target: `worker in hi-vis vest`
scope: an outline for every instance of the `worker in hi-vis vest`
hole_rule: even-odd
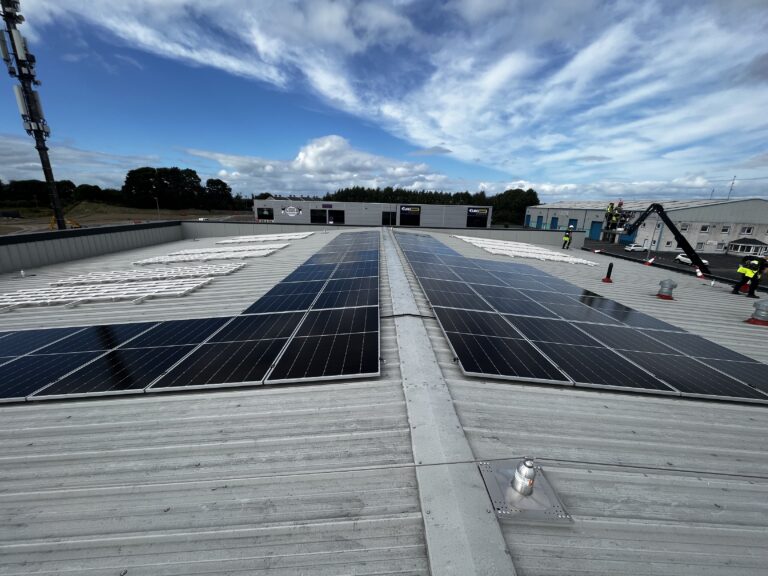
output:
[[[569,249],[570,247],[571,242],[572,238],[572,231],[573,227],[571,224],[565,232],[563,238],[563,242],[562,249]]]
[[[741,276],[738,282],[733,288],[732,293],[739,294],[740,290],[745,284],[749,283],[748,297],[753,298],[760,298],[755,293],[760,281],[761,276],[768,264],[764,258],[749,256],[743,258],[737,271]]]

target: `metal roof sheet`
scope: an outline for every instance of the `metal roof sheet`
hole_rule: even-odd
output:
[[[454,483],[463,473],[437,476],[433,465],[414,462],[412,431],[396,328],[386,267],[382,267],[382,376],[376,380],[233,390],[0,406],[0,573],[155,574],[450,574],[450,567],[430,565],[427,551],[444,547],[450,536],[425,530],[419,481],[441,478]],[[472,460],[440,464],[448,473],[481,460],[535,456],[575,521],[569,528],[504,523],[500,528],[518,574],[761,574],[768,563],[768,412],[765,407],[492,381],[463,377],[422,293],[405,266],[416,308],[405,313],[420,319],[451,399],[442,409],[454,409]],[[747,325],[752,301],[727,294],[728,286],[710,284],[673,272],[614,259],[613,285],[601,283],[608,256],[590,255],[602,266],[590,267],[525,260],[529,264],[767,363],[766,328]],[[333,237],[336,231],[298,242],[265,260],[251,260],[246,268],[180,300],[19,310],[2,316],[3,329],[227,315],[240,311]],[[132,260],[194,245],[188,241],[42,268],[23,280],[0,275],[0,292],[94,269],[121,268]],[[435,237],[468,256],[504,260],[442,233]],[[659,281],[670,276],[678,283],[673,302],[656,299]],[[457,518],[467,526],[491,511],[461,504]],[[461,499],[461,484],[448,491]],[[205,248],[216,238],[194,243]]]

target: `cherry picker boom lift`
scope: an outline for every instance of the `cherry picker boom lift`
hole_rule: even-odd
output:
[[[690,259],[693,265],[699,268],[702,273],[708,275],[710,274],[709,268],[702,260],[665,212],[661,204],[653,203],[630,224],[626,225],[621,232],[626,235],[631,235],[637,230],[642,222],[653,212],[657,213],[662,220],[671,231],[678,245]]]

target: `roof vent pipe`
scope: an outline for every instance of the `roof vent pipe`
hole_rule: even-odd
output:
[[[524,458],[517,465],[512,483],[512,488],[522,495],[527,496],[533,493],[534,480],[536,475],[536,471],[533,460],[529,458]]]

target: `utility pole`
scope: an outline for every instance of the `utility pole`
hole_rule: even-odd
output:
[[[49,159],[46,141],[50,134],[50,130],[44,116],[38,92],[32,88],[40,84],[35,75],[35,56],[28,51],[26,41],[18,30],[17,25],[23,22],[24,18],[19,12],[20,8],[18,0],[0,0],[5,28],[0,39],[0,52],[11,77],[18,78],[19,84],[13,87],[25,131],[35,139],[35,147],[38,151],[45,179],[48,186],[51,204],[58,229],[65,229],[66,225]],[[7,37],[9,45],[5,42]]]
[[[730,196],[734,186],[736,178],[736,176],[734,176],[730,186],[727,199],[730,199]]]

